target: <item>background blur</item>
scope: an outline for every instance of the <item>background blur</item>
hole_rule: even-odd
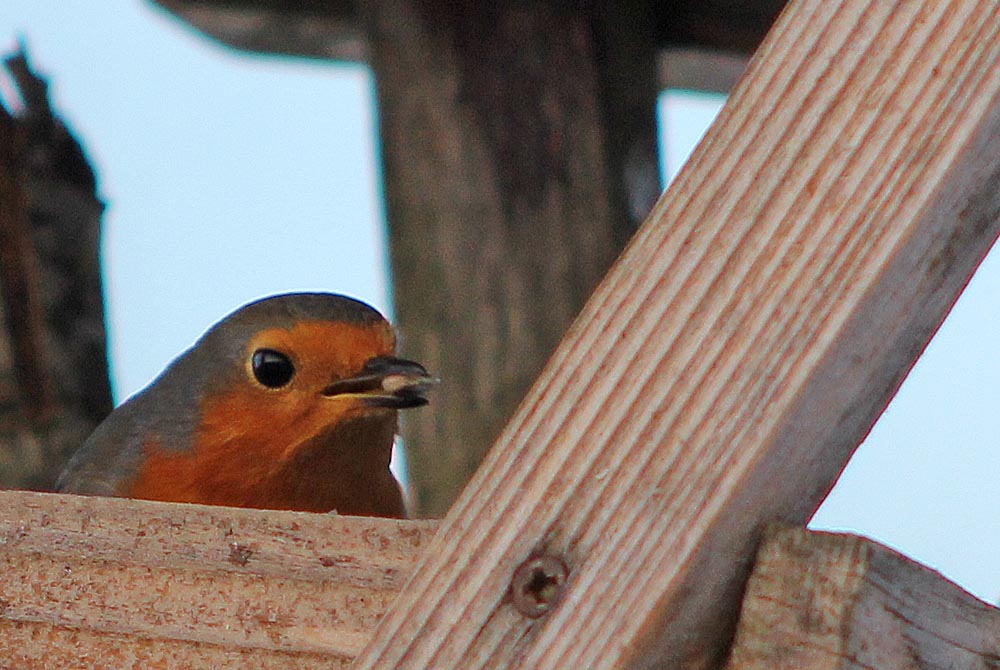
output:
[[[103,248],[114,388],[117,402],[138,390],[217,319],[242,304],[263,295],[296,290],[333,290],[363,299],[391,315],[372,76],[365,66],[238,54],[198,36],[147,4],[128,0],[80,1],[6,0],[0,4],[0,48],[12,52],[20,35],[26,39],[36,68],[50,76],[54,102],[83,143],[98,171],[100,192],[107,204]],[[995,256],[988,258],[813,522],[813,526],[866,534],[938,569],[980,597],[994,602],[1000,594],[1000,544],[995,506],[1000,490],[1000,380],[1000,357],[995,352],[999,324],[1000,268]],[[661,154],[667,173],[674,174],[721,104],[722,98],[674,91],[660,96]],[[0,92],[14,104],[10,82],[0,80]]]

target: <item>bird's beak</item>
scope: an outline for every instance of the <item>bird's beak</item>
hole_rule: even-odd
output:
[[[366,362],[360,374],[356,376],[335,381],[322,390],[322,394],[327,397],[349,397],[361,400],[369,406],[396,409],[401,409],[422,406],[428,404],[427,393],[431,387],[439,381],[428,374],[424,367],[415,362],[395,357],[375,357]]]

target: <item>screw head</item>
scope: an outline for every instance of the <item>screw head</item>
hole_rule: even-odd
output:
[[[229,553],[228,560],[235,565],[246,566],[255,551],[250,546],[244,545],[233,541],[229,546]]]
[[[561,599],[568,573],[565,563],[559,558],[547,554],[530,558],[520,565],[514,572],[511,583],[512,602],[515,608],[523,615],[529,618],[539,618],[551,609]]]

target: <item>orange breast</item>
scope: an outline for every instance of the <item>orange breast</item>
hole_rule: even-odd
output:
[[[391,429],[357,426],[344,431],[343,435],[332,434],[325,443],[307,447],[283,461],[269,460],[266,452],[249,443],[226,453],[210,450],[175,453],[159,448],[150,449],[138,475],[125,495],[144,499],[257,508],[323,512],[336,511],[343,514],[398,517],[405,517],[405,512],[399,488],[387,467],[391,448]]]

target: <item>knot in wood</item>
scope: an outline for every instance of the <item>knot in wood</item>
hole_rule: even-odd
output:
[[[565,563],[557,557],[546,555],[529,558],[516,569],[512,577],[511,590],[513,605],[521,614],[529,618],[539,618],[551,609],[561,598],[568,573]]]

